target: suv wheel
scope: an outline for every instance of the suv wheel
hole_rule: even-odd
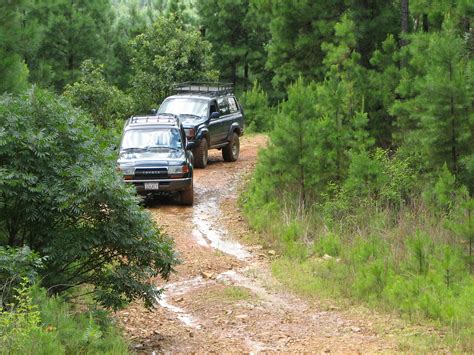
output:
[[[200,142],[198,146],[193,150],[195,167],[200,168],[204,168],[207,166],[208,160],[208,146],[207,139],[203,138]]]
[[[187,190],[181,191],[180,196],[180,201],[182,205],[191,206],[193,205],[194,196],[193,187],[192,185],[191,188]]]
[[[229,144],[222,149],[222,153],[224,161],[229,162],[233,162],[237,160],[239,156],[240,150],[240,145],[239,136],[234,132],[230,141]]]

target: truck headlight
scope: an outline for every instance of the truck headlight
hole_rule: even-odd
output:
[[[185,133],[188,138],[193,139],[195,136],[195,131],[192,127],[191,129],[185,129]]]
[[[189,168],[187,164],[183,165],[177,166],[169,166],[168,171],[168,172],[170,175],[175,174],[184,174],[189,172]]]
[[[135,168],[133,167],[125,167],[121,168],[123,174],[126,175],[134,175],[135,171]]]

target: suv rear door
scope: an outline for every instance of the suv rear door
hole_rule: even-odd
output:
[[[217,100],[218,109],[221,116],[213,122],[216,126],[214,143],[213,141],[212,145],[219,144],[226,142],[227,134],[230,122],[229,120],[230,114],[229,106],[226,97],[219,97]]]
[[[219,137],[220,133],[219,132],[221,128],[222,123],[220,117],[217,119],[209,119],[208,130],[209,128],[210,143],[209,141],[210,146],[212,146],[218,144],[220,139]],[[209,108],[209,117],[214,112],[220,112],[218,107],[217,104],[216,100],[212,100],[210,103]]]
[[[243,115],[240,109],[240,107],[237,101],[234,96],[228,96],[227,99],[229,110],[229,115],[227,116],[223,126],[225,127],[224,138],[224,140],[228,138],[230,132],[230,128],[233,123],[238,123],[241,128],[243,128]]]

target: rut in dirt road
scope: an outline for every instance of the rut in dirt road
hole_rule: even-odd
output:
[[[237,212],[237,187],[240,179],[253,169],[259,148],[265,144],[266,139],[262,136],[243,138],[240,159],[234,163],[224,163],[216,152],[210,155],[211,162],[205,170],[195,170],[195,206],[191,208],[157,205],[150,209],[157,221],[175,241],[183,260],[172,280],[165,287],[164,295],[158,302],[160,306],[150,312],[138,305],[134,305],[119,313],[119,318],[136,349],[147,353],[185,351],[243,351],[248,352],[273,351],[374,352],[395,349],[393,344],[373,330],[369,320],[350,316],[334,311],[323,310],[286,292],[271,275],[269,261],[257,247],[244,246],[232,232],[236,221],[241,219]],[[228,211],[221,210],[223,201],[232,208]]]

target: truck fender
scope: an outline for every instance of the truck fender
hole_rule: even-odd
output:
[[[227,135],[227,140],[230,140],[232,136],[232,135],[235,131],[239,137],[240,136],[242,135],[242,131],[240,126],[237,122],[233,122],[235,123],[232,123],[229,129],[228,136]]]
[[[196,136],[195,141],[200,141],[203,139],[201,138],[207,137],[209,136],[209,132],[207,128],[202,128],[200,129],[199,129]]]

